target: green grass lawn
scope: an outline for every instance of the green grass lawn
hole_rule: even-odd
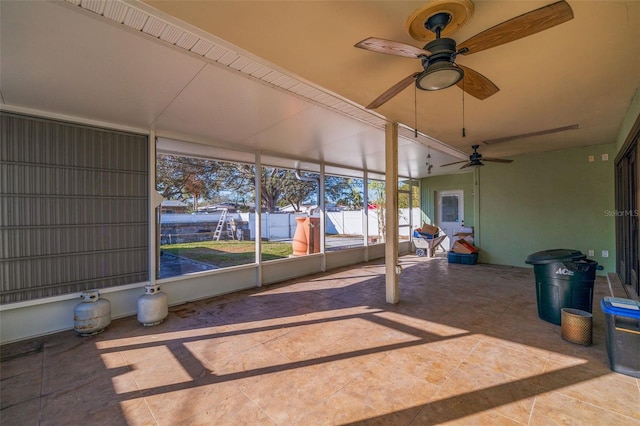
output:
[[[161,250],[168,253],[179,256],[220,267],[227,267],[252,263],[255,261],[255,241],[203,241],[198,242],[164,245],[161,246]],[[286,258],[292,253],[292,246],[290,242],[262,242],[262,260],[270,260]]]

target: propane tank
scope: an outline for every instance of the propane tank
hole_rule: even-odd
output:
[[[81,293],[82,302],[75,306],[74,311],[74,330],[82,336],[90,336],[101,332],[111,323],[111,305],[109,300],[100,298],[100,294],[97,289]]]
[[[161,323],[168,316],[168,298],[167,294],[161,291],[159,285],[145,285],[145,294],[139,297],[137,303],[137,320],[145,326],[153,326]]]

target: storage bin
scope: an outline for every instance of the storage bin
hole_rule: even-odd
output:
[[[477,263],[478,253],[464,254],[457,253],[450,251],[448,253],[448,263],[466,264],[473,265]]]
[[[604,297],[601,301],[601,308],[605,314],[605,320],[606,324],[605,335],[608,357],[611,370],[640,379],[640,302],[634,300],[628,299],[609,297]]]

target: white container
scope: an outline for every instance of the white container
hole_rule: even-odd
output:
[[[145,288],[145,294],[139,297],[137,303],[137,320],[145,326],[153,326],[161,323],[168,316],[168,298],[167,294],[161,291],[159,285],[147,285]]]
[[[109,300],[100,298],[100,294],[98,290],[93,290],[81,293],[82,302],[77,305],[74,309],[74,330],[82,336],[88,336],[96,334],[104,330],[111,323],[111,306]]]

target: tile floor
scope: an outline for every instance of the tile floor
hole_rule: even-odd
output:
[[[70,331],[2,347],[0,425],[10,425],[377,425],[477,424],[506,425],[640,425],[640,380],[610,371],[604,338],[604,316],[599,307],[600,298],[609,294],[608,282],[601,276],[595,281],[593,346],[585,347],[562,340],[560,327],[537,318],[534,275],[531,269],[481,265],[449,265],[444,257],[431,259],[406,256],[401,258],[404,269],[401,279],[401,303],[394,305],[385,303],[384,265],[375,262],[295,280],[286,283],[172,307],[164,324],[143,328],[134,317],[115,320],[102,334],[83,338]]]

